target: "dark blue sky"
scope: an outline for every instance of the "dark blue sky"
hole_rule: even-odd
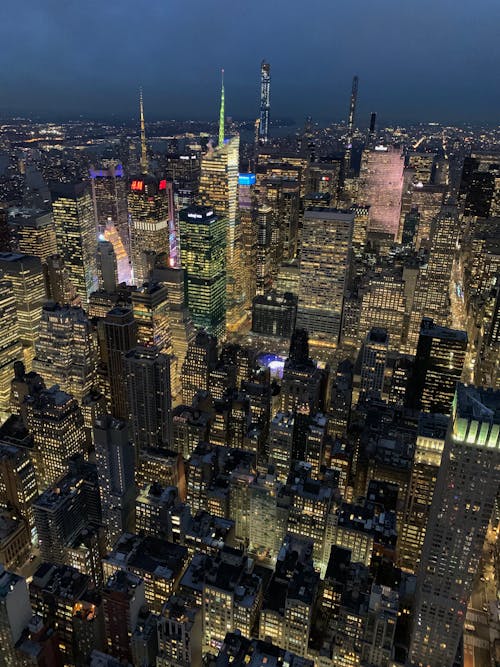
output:
[[[346,117],[352,74],[359,74],[359,124],[375,109],[384,120],[500,121],[500,0],[3,0],[0,21],[0,112],[37,112],[53,116],[84,114],[129,116],[136,112],[137,87],[143,85],[146,113],[148,118],[217,118],[219,68],[226,68],[226,112],[237,117],[256,117],[258,110],[259,63],[265,57],[272,66],[271,100],[272,115],[293,117],[301,122],[306,113],[321,121]]]

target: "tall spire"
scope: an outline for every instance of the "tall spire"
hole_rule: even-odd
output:
[[[140,162],[141,172],[145,175],[148,171],[148,164],[147,151],[146,138],[145,125],[144,114],[143,101],[142,86],[140,89],[140,121],[141,143],[141,155]]]
[[[221,99],[220,106],[219,129],[219,138],[218,143],[221,147],[224,143],[225,109],[225,104],[224,81],[224,69],[222,69],[221,72],[222,79],[221,84]]]

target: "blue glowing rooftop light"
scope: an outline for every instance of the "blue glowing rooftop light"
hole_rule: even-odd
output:
[[[254,185],[256,181],[256,177],[254,173],[242,173],[244,174],[239,174],[239,185],[247,186]]]

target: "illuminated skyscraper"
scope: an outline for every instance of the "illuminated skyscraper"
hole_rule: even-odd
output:
[[[263,60],[261,64],[261,76],[260,99],[260,111],[259,134],[259,142],[263,144],[267,143],[269,139],[270,111],[270,64]]]
[[[133,176],[129,181],[128,196],[128,208],[130,219],[130,241],[134,283],[139,287],[148,280],[150,271],[153,267],[156,256],[164,253],[171,257],[171,246],[176,246],[175,233],[175,219],[173,189],[172,183],[165,178],[158,179],[148,172],[149,166],[148,162],[142,92],[141,88],[140,97],[141,154],[140,164],[141,174]],[[173,261],[177,261],[174,256]]]
[[[423,411],[445,414],[450,414],[453,398],[455,394],[456,383],[460,380],[462,373],[468,341],[467,332],[438,326],[429,318],[424,318],[422,321],[412,377],[409,384],[407,395],[410,406]]]
[[[345,176],[349,175],[351,168],[352,148],[354,125],[358,91],[358,86],[359,80],[357,74],[353,78],[352,83],[347,130],[347,143],[344,164],[344,172]]]
[[[186,405],[190,405],[196,392],[200,390],[209,390],[209,385],[210,371],[213,369],[217,361],[217,338],[200,329],[197,333],[194,341],[189,345],[182,369],[183,400]]]
[[[339,338],[347,273],[350,259],[354,214],[331,209],[311,208],[305,211],[302,235],[302,249],[300,263],[299,303],[298,303],[297,326],[308,330],[311,339],[329,345],[335,345]]]
[[[243,317],[243,306],[244,300],[241,283],[242,278],[241,265],[241,231],[238,213],[238,201],[239,135],[224,139],[224,89],[222,85],[221,114],[219,128],[219,145],[214,148],[209,144],[207,152],[202,156],[199,195],[199,202],[203,205],[212,208],[219,219],[224,222],[226,249],[227,298],[226,309],[227,313],[226,322],[228,328],[236,327]],[[183,261],[182,266],[186,268]]]
[[[152,275],[152,281],[161,283],[167,288],[168,300],[168,313],[172,342],[172,349],[173,355],[171,359],[172,391],[173,399],[177,396],[180,390],[181,369],[189,346],[194,339],[196,331],[189,311],[186,305],[185,290],[185,269],[166,267],[158,261]]]
[[[500,483],[500,392],[459,384],[453,403],[452,415],[445,441],[444,449],[435,487],[416,586],[416,601],[410,651],[410,665],[440,667],[453,665],[466,617],[467,607],[480,561],[487,529],[491,518]]]
[[[370,205],[370,213],[369,230],[380,231],[392,234],[396,239],[399,227],[403,180],[404,158],[398,148],[382,146],[377,146],[373,149],[366,148],[363,152],[359,180],[359,202]]]
[[[53,185],[51,191],[53,212],[58,249],[63,258],[68,277],[82,300],[83,305],[87,307],[89,294],[96,289],[97,279],[96,259],[97,235],[92,199],[87,187],[84,183],[71,184],[63,183]]]
[[[100,336],[102,354],[108,377],[110,390],[111,414],[120,419],[128,419],[128,408],[126,386],[124,380],[124,355],[137,346],[137,324],[130,309],[126,308],[114,307],[99,324]]]
[[[38,257],[43,264],[49,256],[57,253],[56,235],[53,217],[51,212],[26,217],[24,216],[15,217],[9,222],[10,226],[13,231],[17,247],[21,253]]]
[[[108,415],[97,418],[94,428],[94,438],[102,508],[103,523],[108,528],[107,543],[109,549],[123,532],[132,531],[134,527],[134,514],[136,491],[134,474],[135,470],[135,454],[134,445],[130,440],[126,422],[114,418]]]
[[[66,269],[63,257],[59,254],[47,256],[47,261],[43,268],[45,276],[47,297],[50,300],[62,305],[66,304],[78,306],[82,306],[82,301],[76,291],[75,287],[70,281],[68,273]]]
[[[64,391],[75,397],[81,405],[84,397],[95,386],[97,374],[97,347],[93,335],[91,323],[82,308],[65,306],[49,302],[43,306],[39,339],[36,345],[36,353],[33,363],[33,369],[41,375],[48,387],[57,384]]]
[[[242,264],[241,268],[244,277],[242,282],[242,286],[245,297],[245,307],[250,308],[256,289],[257,234],[257,198],[255,190],[255,186],[256,178],[254,173],[241,173],[239,176],[239,212],[241,233],[242,251]]]
[[[172,351],[172,340],[169,321],[168,290],[165,285],[149,282],[136,291],[132,292],[132,304],[134,319],[137,325],[137,339],[139,344],[146,347],[155,346],[159,352],[171,355]]]
[[[445,440],[449,420],[447,416],[438,414],[420,413],[419,418],[417,438],[409,488],[406,500],[400,534],[398,538],[398,560],[399,566],[416,574],[419,565],[430,511]]]
[[[227,220],[216,215],[213,209],[205,206],[192,206],[180,212],[181,255],[182,265],[186,273],[186,284],[187,304],[195,326],[204,329],[218,337],[224,337],[226,318],[226,246]]]
[[[38,496],[38,492],[35,469],[29,453],[26,449],[5,444],[0,444],[0,507],[5,508],[13,508],[18,515],[22,517],[28,526],[32,540],[36,538],[34,515],[32,505],[33,500]]]
[[[159,352],[158,348],[140,346],[127,353],[124,360],[130,417],[133,441],[139,457],[140,452],[149,448],[167,448],[171,443],[172,399],[170,385],[170,360],[168,356]]]
[[[22,342],[24,359],[26,367],[31,371],[31,365],[34,355],[35,344],[38,339],[42,309],[42,305],[45,299],[45,285],[41,263],[38,257],[25,255],[18,253],[0,253],[0,268],[6,279],[12,283],[12,291],[15,298],[20,338]]]
[[[86,443],[83,416],[77,400],[56,386],[43,390],[34,396],[27,397],[27,422],[28,430],[32,433],[38,458],[37,469],[37,481],[40,492],[52,485],[67,472],[68,459],[76,454],[84,454]]]
[[[0,383],[0,411],[7,411],[9,408],[10,384],[14,376],[14,362],[23,360],[23,353],[16,307],[16,301],[11,282],[5,278],[0,271]]]
[[[116,229],[127,252],[130,250],[127,207],[127,186],[123,166],[113,161],[106,160],[102,169],[91,168],[90,171],[96,228],[101,231],[111,223]]]
[[[170,247],[170,222],[173,215],[173,196],[171,184],[165,179],[158,180],[155,176],[143,174],[132,179],[129,184],[128,201],[128,207],[130,219],[131,255],[134,274],[134,282],[138,287],[148,280],[149,273],[154,263],[155,256],[162,253],[169,253]]]
[[[272,283],[271,272],[272,266],[271,245],[273,221],[273,215],[272,208],[266,204],[258,208],[257,217],[257,233],[256,256],[256,295],[265,295],[271,288]]]
[[[389,342],[388,332],[384,329],[372,327],[368,333],[364,342],[361,353],[362,357],[361,366],[360,395],[360,401],[367,397],[374,397],[381,398],[383,390]]]

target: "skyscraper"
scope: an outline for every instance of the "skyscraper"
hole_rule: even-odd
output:
[[[151,346],[146,347],[141,346],[132,350],[125,355],[124,362],[128,395],[128,401],[133,440],[138,456],[142,450],[161,447],[166,448],[171,442],[172,401],[170,383],[170,360],[168,356],[159,352],[158,348]]]
[[[42,305],[45,299],[45,285],[41,263],[38,257],[25,255],[18,253],[0,253],[0,270],[12,285],[12,291],[15,298],[20,338],[23,346],[23,354],[26,367],[30,370],[38,337],[42,312]]]
[[[261,75],[260,98],[260,111],[259,134],[259,143],[266,144],[269,140],[270,110],[270,64],[263,60],[261,64]]]
[[[10,384],[14,376],[14,363],[23,359],[22,345],[20,336],[16,305],[16,300],[12,288],[12,283],[5,278],[0,270],[0,390],[0,411],[5,411],[9,410]]]
[[[357,75],[354,75],[352,82],[347,129],[347,142],[344,163],[344,175],[347,176],[350,174],[351,166],[354,123],[356,109],[358,90],[358,86],[359,80]]]
[[[36,345],[36,353],[33,363],[33,369],[41,375],[48,387],[58,384],[62,390],[67,392],[76,398],[80,404],[96,383],[97,367],[97,350],[93,335],[91,324],[83,309],[79,307],[62,306],[53,302],[49,302],[43,305],[39,339]]]
[[[97,272],[99,288],[111,293],[114,292],[118,283],[118,271],[117,260],[113,245],[110,241],[104,240],[99,240],[97,246]]]
[[[110,387],[111,411],[113,416],[123,420],[128,418],[128,408],[126,386],[123,380],[124,376],[124,355],[137,345],[137,324],[130,309],[126,308],[114,307],[99,324],[102,351]]]
[[[74,286],[84,305],[88,305],[88,298],[91,292],[96,288],[97,280],[96,258],[97,234],[92,199],[87,186],[83,183],[70,184],[66,183],[58,183],[51,187],[52,204],[58,249],[64,261],[69,280]]]
[[[408,390],[408,402],[410,406],[423,411],[445,414],[450,414],[453,398],[455,394],[456,383],[460,380],[465,359],[468,341],[466,332],[438,326],[429,318],[424,318],[422,322],[413,371]]]
[[[154,259],[157,254],[169,253],[170,243],[170,221],[173,215],[172,205],[172,191],[171,186],[166,179],[159,179],[149,174],[142,174],[131,179],[129,184],[128,199],[128,208],[130,216],[131,256],[134,275],[134,282],[138,287],[148,280],[149,273],[154,264]]]
[[[308,330],[311,339],[316,340],[319,344],[336,345],[340,331],[347,273],[350,259],[354,214],[333,209],[309,208],[304,215],[302,248],[300,264],[299,298],[297,318],[297,326]]]
[[[224,220],[226,247],[227,316],[226,323],[229,328],[237,326],[243,316],[243,301],[241,285],[241,232],[238,213],[239,135],[224,139],[224,88],[222,84],[221,101],[221,113],[219,125],[219,144],[214,149],[209,143],[207,152],[202,156],[199,195],[200,204],[211,207],[220,220]]]
[[[416,602],[410,650],[411,665],[438,667],[453,665],[465,621],[468,604],[481,555],[488,525],[491,518],[500,483],[500,395],[498,391],[459,384],[453,403],[453,408],[435,488],[416,586]]]
[[[359,202],[370,205],[370,211],[369,230],[380,231],[392,234],[396,239],[399,227],[403,180],[404,158],[398,148],[379,145],[372,149],[367,147],[363,150],[359,180]]]
[[[192,206],[180,212],[181,257],[182,265],[186,273],[186,282],[187,304],[195,326],[206,330],[219,337],[225,336],[226,310],[226,219],[218,217],[212,208],[201,206]]]
[[[48,389],[42,390],[34,396],[27,396],[27,427],[33,436],[37,460],[37,481],[40,492],[52,485],[66,473],[69,458],[76,454],[83,454],[86,444],[86,440],[82,413],[77,401],[72,396],[61,390],[56,385]]]
[[[115,161],[105,160],[102,168],[91,168],[90,171],[96,228],[101,231],[110,223],[115,227],[128,254],[130,249],[127,207],[127,185],[123,166]]]
[[[56,236],[53,217],[51,212],[47,212],[28,216],[19,216],[12,219],[9,224],[13,231],[17,247],[21,253],[38,257],[43,264],[49,256],[57,253]]]
[[[135,455],[134,444],[130,441],[126,422],[113,418],[108,414],[97,419],[94,426],[94,438],[101,499],[103,522],[108,529],[107,540],[107,545],[109,549],[123,532],[133,531],[134,523],[134,513],[136,493],[135,480]]]
[[[190,405],[197,390],[208,390],[210,373],[217,361],[217,338],[207,333],[206,331],[200,330],[197,333],[194,341],[189,345],[182,370],[183,400],[185,404]]]
[[[165,285],[149,282],[132,293],[132,304],[134,319],[137,325],[137,339],[139,344],[143,346],[155,346],[161,353],[172,354],[172,340],[169,319],[168,291]]]
[[[243,273],[242,287],[245,297],[245,307],[249,308],[255,295],[256,285],[256,266],[257,244],[257,198],[255,190],[256,176],[252,173],[240,173],[238,182],[239,190],[239,212],[241,233],[242,251],[242,264],[241,269]]]
[[[175,219],[173,190],[172,183],[165,178],[159,179],[148,172],[149,168],[147,152],[142,92],[141,88],[140,99],[141,147],[140,174],[132,176],[129,182],[128,195],[128,208],[130,219],[130,241],[134,283],[139,287],[148,280],[150,271],[153,267],[156,255],[165,253],[170,257],[171,239],[171,234],[175,235]]]
[[[384,384],[384,380],[387,361],[389,338],[387,331],[384,329],[372,327],[367,335],[362,348],[361,376],[360,387],[360,400],[370,396],[375,396],[381,399]]]

